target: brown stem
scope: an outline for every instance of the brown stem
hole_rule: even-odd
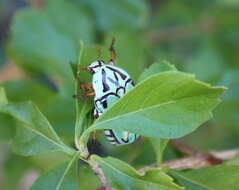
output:
[[[216,165],[209,159],[208,155],[210,155],[215,159],[224,161],[227,160],[232,159],[239,151],[238,149],[232,149],[234,150],[216,151],[211,151],[207,153],[209,154],[201,154],[197,152],[196,154],[179,159],[172,160],[164,162],[161,166],[165,168],[169,168],[177,170],[196,169],[209,166]],[[103,172],[101,168],[97,165],[95,163],[89,162],[90,165],[103,184],[104,185],[96,189],[99,190],[112,190],[106,178],[105,177]],[[150,165],[142,168],[138,170],[140,173],[144,173],[148,169],[157,167],[157,163],[154,163]],[[186,151],[187,153],[190,148],[190,147],[189,148],[183,150],[188,150]]]
[[[185,144],[183,144],[181,139],[177,139],[179,140],[171,140],[170,143],[174,148],[183,153],[189,156],[196,157],[196,158],[200,158],[201,161],[205,161],[210,165],[222,164],[223,162],[223,160],[214,156],[211,152],[207,152],[195,149]],[[200,165],[201,163],[201,162],[197,164]]]
[[[103,186],[97,189],[98,190],[112,190],[112,189],[107,180],[102,169],[95,163],[90,161],[88,161],[89,164],[95,173],[99,178],[101,181],[103,185]]]
[[[198,153],[199,152],[201,151],[194,149],[191,147],[181,142],[183,141],[181,139],[177,139],[175,140],[170,140],[169,142],[172,147],[177,150],[187,155],[194,155]]]
[[[188,156],[184,158],[173,160],[168,161],[164,162],[161,166],[167,168],[175,169],[176,170],[195,169],[206,167],[210,166],[215,165],[209,158],[208,155],[202,154],[196,154],[192,156]],[[215,158],[222,161],[228,160],[233,158],[239,151],[238,149],[233,149],[235,150],[217,151],[211,151],[208,153],[214,157],[212,158]],[[144,173],[147,169],[156,167],[156,166],[155,162],[154,164],[147,166],[138,171]]]

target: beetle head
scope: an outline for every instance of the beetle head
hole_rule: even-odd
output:
[[[90,64],[87,68],[87,70],[91,72],[91,74],[94,74],[100,70],[100,69],[104,64],[105,63],[101,60],[97,60],[99,61],[95,61]]]

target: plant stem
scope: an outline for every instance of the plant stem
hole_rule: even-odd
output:
[[[99,178],[101,181],[103,185],[104,186],[99,188],[99,189],[103,189],[104,187],[104,190],[112,190],[112,189],[107,180],[105,176],[104,177],[104,173],[103,171],[95,162],[89,161],[88,161],[88,163],[91,167],[95,173]]]
[[[79,151],[80,148],[79,141],[80,134],[82,129],[82,125],[83,121],[82,114],[84,110],[80,110],[79,107],[79,101],[76,97],[75,101],[76,109],[76,113],[75,130],[75,135],[74,139],[75,141],[75,145]],[[80,51],[77,64],[77,69],[79,65],[80,65],[84,49],[84,46],[83,41],[80,41]],[[78,80],[76,80],[75,85],[75,94],[78,94],[78,89],[79,87]],[[76,76],[78,76],[80,71],[78,69],[76,72]],[[85,103],[83,107],[82,109],[86,108],[85,107]]]
[[[204,167],[206,167],[214,165],[208,157],[207,155],[210,154],[211,155],[215,158],[222,161],[225,161],[233,158],[239,151],[238,149],[234,149],[234,150],[215,151],[211,151],[206,155],[204,154],[197,154],[190,156],[184,157],[184,158],[167,161],[161,164],[161,167],[165,168],[169,168],[177,170],[196,169]],[[158,164],[154,163],[150,165],[142,168],[138,171],[142,173],[143,173],[148,169],[157,167],[157,165]]]

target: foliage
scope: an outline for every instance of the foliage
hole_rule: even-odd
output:
[[[91,155],[91,160],[97,163],[103,170],[106,177],[113,188],[120,189],[137,189],[141,190],[145,189],[149,189],[149,188],[153,190],[162,189],[162,190],[166,189],[179,190],[183,188],[179,186],[174,183],[173,184],[172,178],[158,168],[156,169],[150,169],[143,174],[143,175],[139,173],[133,168],[125,163],[115,158],[110,157],[104,158],[95,155]]]
[[[168,139],[182,136],[196,129],[199,125],[207,120],[211,117],[211,111],[219,101],[218,99],[224,90],[222,87],[211,87],[204,83],[195,80],[193,76],[176,71],[174,67],[164,63],[159,64],[165,64],[162,68],[168,68],[168,70],[158,69],[158,73],[152,73],[148,71],[156,66],[153,66],[147,70],[148,76],[115,104],[103,115],[80,135],[80,131],[84,130],[85,107],[87,102],[80,101],[76,100],[77,109],[82,110],[77,112],[76,133],[75,138],[79,153],[75,151],[63,143],[47,120],[35,105],[31,102],[15,103],[8,103],[3,89],[1,89],[1,104],[0,111],[14,117],[20,122],[18,127],[24,127],[18,129],[14,143],[15,151],[24,155],[31,155],[54,151],[60,151],[64,152],[72,157],[65,169],[57,168],[38,179],[31,189],[41,189],[46,185],[54,189],[75,189],[74,183],[69,182],[67,177],[70,172],[72,165],[78,157],[87,162],[88,152],[86,145],[89,133],[95,130],[106,129],[118,129],[130,131],[144,136],[157,137]],[[135,170],[125,163],[113,158],[108,158],[104,159],[97,156],[91,155],[90,161],[102,167],[106,177],[112,186],[118,189],[123,189],[127,188],[134,189],[147,189],[149,185],[153,189],[180,189],[180,187],[173,183],[169,176],[159,170],[150,170],[145,173],[145,177],[139,175]],[[79,85],[80,84],[76,83],[76,93]],[[117,177],[118,173],[126,173]],[[116,174],[112,173],[115,170],[119,170]],[[130,184],[124,184],[125,179]],[[83,49],[81,49],[80,58],[82,55]],[[65,179],[66,182],[66,188],[64,183]],[[144,77],[147,74],[143,73]],[[70,183],[70,187],[67,186]]]
[[[193,189],[198,190],[196,189],[203,190],[216,190],[218,189],[223,190],[227,190],[230,185],[230,189],[237,189],[238,187],[238,180],[233,176],[236,176],[239,170],[239,167],[235,165],[219,165],[221,166],[217,166],[206,168],[200,169],[192,171],[184,172],[172,172],[171,175],[175,177],[181,185],[185,186],[187,190],[188,189]],[[208,180],[208,178],[214,175],[213,180]]]
[[[30,190],[51,189],[96,189],[101,183],[88,166],[96,165],[101,167],[109,184],[116,189],[151,189],[225,189],[229,186],[235,189],[238,185],[237,166],[228,164],[189,171],[173,171],[162,167],[161,163],[165,157],[173,156],[165,150],[170,139],[185,137],[185,141],[194,146],[209,149],[225,148],[238,146],[238,107],[239,103],[238,72],[238,23],[235,18],[239,16],[239,5],[234,1],[223,0],[192,2],[187,0],[177,1],[164,1],[124,0],[120,1],[98,0],[46,0],[41,8],[28,6],[16,12],[11,23],[9,38],[4,47],[8,56],[27,77],[2,82],[0,89],[0,142],[11,142],[11,151],[3,151],[3,155],[12,157],[13,162],[22,160],[23,166],[16,169],[19,175],[12,175],[14,169],[6,166],[6,176],[11,176],[11,180],[5,184],[6,189],[11,190],[16,189],[11,181],[16,181],[16,186],[21,180],[21,175],[29,168],[33,168],[42,174],[31,187]],[[91,81],[91,76],[86,72],[77,70],[78,67],[85,67],[97,58],[96,46],[100,45],[102,49],[101,59],[107,62],[109,58],[108,47],[113,36],[116,38],[116,50],[117,54],[116,65],[126,70],[136,82],[136,86],[94,122],[92,122],[92,98],[73,100],[72,95],[81,93],[77,78],[86,83]],[[143,140],[134,144],[123,147],[112,147],[102,136],[102,129],[120,129],[140,134]],[[98,134],[97,139],[101,144],[98,155],[89,155],[87,144],[90,140],[90,135],[96,129]],[[140,173],[136,169],[150,164],[157,161],[157,167]],[[213,118],[212,112],[219,103]],[[52,155],[53,159],[48,161],[48,155]],[[14,154],[25,156],[29,158],[18,157]],[[173,158],[180,157],[174,153]],[[6,161],[9,166],[10,159]],[[211,132],[211,137],[206,139]],[[77,160],[82,160],[86,165]]]

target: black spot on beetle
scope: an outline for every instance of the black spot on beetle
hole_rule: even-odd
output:
[[[107,101],[105,99],[102,103],[104,109],[107,109],[108,105],[107,106]]]

